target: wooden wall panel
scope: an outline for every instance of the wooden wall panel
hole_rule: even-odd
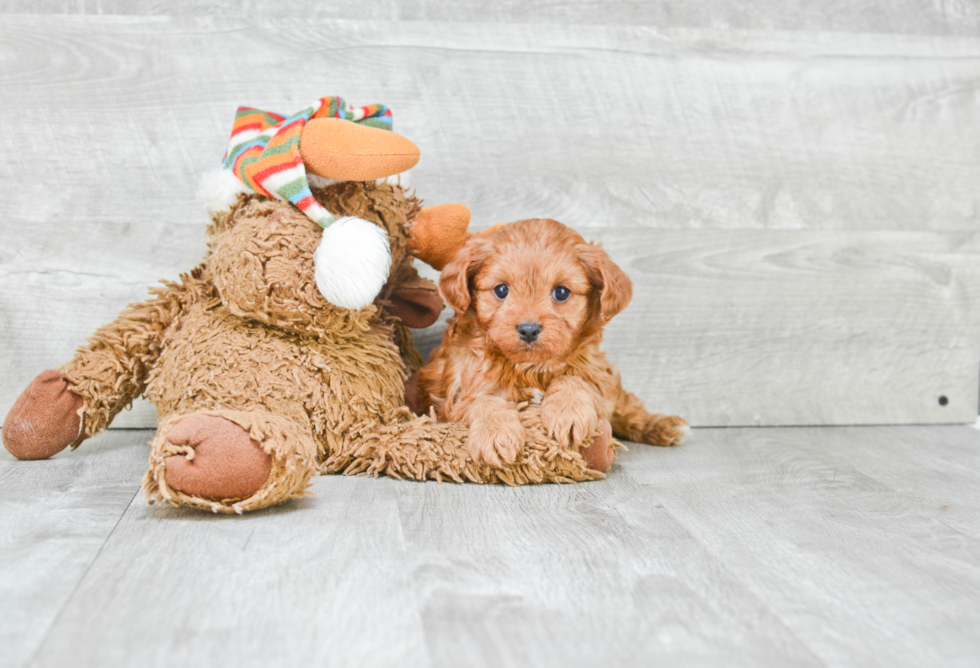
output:
[[[319,22],[115,17],[52,17],[41,30],[31,17],[11,16],[0,27],[3,138],[0,149],[12,158],[0,164],[7,215],[32,223],[152,220],[151,225],[170,226],[201,219],[194,197],[198,172],[220,160],[234,108],[244,103],[289,111],[325,93],[338,92],[357,102],[382,101],[395,108],[395,127],[418,143],[424,156],[412,176],[422,195],[432,201],[461,201],[472,207],[479,224],[547,214],[577,225],[638,225],[684,229],[973,229],[978,223],[980,177],[977,81],[980,76],[980,38],[762,33],[701,30],[654,31],[647,28],[323,21]]]
[[[808,2],[804,0],[704,0],[695,3],[672,0],[565,0],[560,3],[531,0],[363,0],[356,3],[324,2],[320,0],[292,0],[287,3],[275,0],[0,0],[0,13],[183,16],[200,15],[261,17],[273,15],[285,18],[310,20],[339,19],[602,25],[638,25],[732,29],[793,30],[804,32],[833,32],[952,35],[975,35],[980,24],[980,8],[970,0],[851,0],[847,2]]]
[[[609,26],[415,22],[286,18],[51,15],[40,26],[35,17],[8,14],[0,24],[0,155],[0,282],[0,331],[3,335],[1,412],[38,370],[62,363],[85,337],[160,278],[174,279],[203,258],[205,220],[194,194],[199,172],[219,161],[235,107],[242,103],[287,111],[323,94],[339,93],[358,103],[382,101],[394,107],[396,129],[413,139],[424,153],[410,180],[428,202],[461,201],[473,208],[475,227],[531,216],[549,216],[594,232],[613,247],[626,242],[647,253],[680,252],[685,258],[661,303],[666,323],[718,308],[716,287],[754,275],[753,290],[787,278],[770,272],[770,256],[816,239],[824,250],[860,244],[914,262],[930,262],[924,248],[955,244],[961,230],[976,230],[980,208],[980,133],[977,129],[980,38],[961,29],[948,9],[913,22],[917,30],[883,17],[880,32],[837,32],[832,22],[807,32],[728,30],[686,19],[663,30],[641,27],[644,20]],[[661,357],[632,349],[652,314],[636,310],[633,335],[613,329],[609,346],[630,360],[630,373],[674,379],[691,373],[699,403],[641,386],[666,409],[676,405],[704,424],[772,424],[944,419],[954,411],[867,408],[846,396],[846,411],[818,404],[808,395],[783,395],[775,406],[762,391],[729,401],[735,374],[754,388],[768,381],[773,365],[747,366],[757,335],[782,317],[789,297],[778,298],[741,311],[746,326],[727,340],[718,332],[688,339],[700,346]],[[904,351],[934,361],[948,334],[919,324],[938,314],[966,323],[962,336],[980,341],[972,315],[978,307],[965,286],[961,295],[911,316]],[[823,349],[820,369],[846,384],[872,344],[836,339]],[[856,328],[871,332],[896,312],[872,297],[837,318],[872,318]],[[892,264],[864,268],[873,290],[888,291]],[[957,250],[943,251],[952,285],[968,285]],[[877,373],[875,388],[897,377],[873,354],[861,373]],[[662,278],[642,263],[633,269],[642,296]],[[153,414],[140,407],[116,424],[151,426]],[[698,253],[702,249],[725,262],[706,280]],[[823,267],[830,282],[850,280],[841,266]],[[942,362],[937,377],[961,379]],[[916,389],[916,397],[936,394],[932,385]],[[70,7],[113,11],[111,4]],[[785,336],[807,335],[784,323]],[[695,325],[714,325],[706,314]]]
[[[581,228],[585,238],[600,239],[610,254],[635,280],[633,303],[608,326],[604,349],[622,373],[624,385],[643,399],[650,410],[685,415],[695,426],[879,424],[975,422],[978,402],[977,372],[980,367],[980,233],[740,231],[693,231]],[[441,322],[418,336],[420,347],[427,351],[439,343]]]

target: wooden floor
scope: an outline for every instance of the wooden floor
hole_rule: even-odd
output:
[[[850,666],[977,666],[980,653],[980,430],[963,427],[701,429],[688,444],[670,450],[636,446],[621,456],[607,480],[577,485],[510,488],[337,477],[316,479],[316,497],[240,518],[148,506],[139,490],[150,431],[115,430],[46,462],[19,462],[0,452],[0,666],[306,666],[596,666],[657,665]]]

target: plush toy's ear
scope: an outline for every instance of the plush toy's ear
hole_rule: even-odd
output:
[[[471,236],[449,264],[444,267],[440,275],[439,292],[443,300],[459,315],[465,313],[471,304],[470,287],[470,281],[490,254],[490,242],[486,237],[476,236]]]
[[[396,280],[397,284],[391,292],[387,309],[389,313],[401,319],[404,324],[412,328],[425,328],[435,323],[442,311],[443,305],[436,286],[432,281],[418,276],[413,267],[409,267],[413,275],[406,278],[400,277]]]
[[[579,257],[591,282],[600,290],[600,307],[603,318],[609,320],[624,309],[632,299],[632,282],[628,275],[617,265],[613,262],[605,251],[599,245],[592,243],[580,244]]]
[[[415,217],[409,230],[408,248],[415,256],[435,269],[440,270],[453,259],[463,246],[466,240],[468,227],[470,220],[470,211],[463,204],[447,203],[423,208]]]
[[[391,131],[363,125],[339,118],[319,118],[308,121],[302,131],[299,148],[306,171],[323,178],[341,181],[371,181],[404,172],[417,164],[420,156],[420,149],[408,139]]]

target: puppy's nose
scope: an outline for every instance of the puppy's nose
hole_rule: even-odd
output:
[[[522,340],[528,343],[534,342],[540,334],[542,328],[538,323],[528,322],[522,322],[517,327],[518,334]]]

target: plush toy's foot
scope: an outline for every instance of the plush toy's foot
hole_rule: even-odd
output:
[[[418,371],[414,371],[406,380],[404,386],[405,405],[416,415],[425,415],[421,407],[418,394]]]
[[[602,472],[609,470],[615,458],[615,454],[612,442],[612,430],[609,421],[604,418],[599,422],[600,434],[596,436],[590,445],[582,450],[581,454],[588,468]]]
[[[185,446],[189,449],[185,456],[173,456],[166,459],[165,468],[167,482],[170,487],[186,494],[214,500],[249,497],[264,485],[272,468],[272,459],[243,428],[221,417],[197,414],[189,416],[176,424],[165,437],[174,446]]]
[[[48,458],[64,449],[78,438],[82,424],[80,413],[84,400],[74,392],[58,371],[48,370],[38,375],[20,395],[7,415],[2,428],[2,438],[5,446],[10,453],[19,459],[32,460]]]
[[[242,512],[266,507],[305,495],[309,481],[318,469],[318,448],[309,429],[283,416],[265,411],[208,410],[190,414],[168,416],[161,420],[156,437],[151,444],[150,468],[143,480],[143,488],[150,502],[160,501],[224,513]]]

